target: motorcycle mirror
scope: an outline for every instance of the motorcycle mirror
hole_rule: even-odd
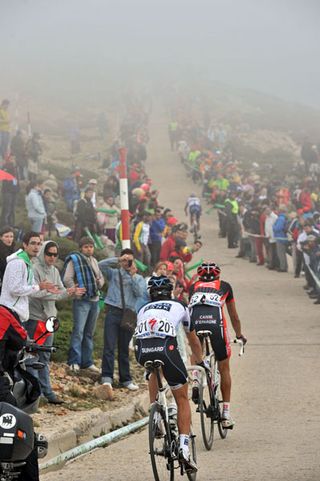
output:
[[[47,332],[48,332],[52,333],[57,331],[59,328],[60,323],[58,319],[56,317],[52,316],[47,319],[45,324]]]

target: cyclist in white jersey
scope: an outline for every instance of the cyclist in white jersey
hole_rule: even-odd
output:
[[[198,230],[200,230],[200,219],[202,211],[201,203],[200,199],[195,195],[197,194],[192,193],[189,197],[186,202],[185,209],[185,213],[187,216],[189,212],[190,224],[191,228],[193,224],[193,218],[194,216],[198,227]]]
[[[181,322],[185,330],[195,361],[202,365],[202,351],[200,342],[194,330],[187,307],[182,303],[171,298],[173,286],[168,278],[164,276],[157,277],[153,276],[149,281],[148,285],[151,301],[140,308],[137,318],[137,325],[135,333],[136,343],[135,349],[137,362],[143,366],[147,360],[161,360],[164,364],[162,369],[163,374],[171,389],[177,405],[177,420],[179,432],[179,455],[186,468],[196,471],[198,466],[190,459],[189,444],[189,438],[191,419],[191,411],[188,396],[187,371],[177,347],[176,332]],[[151,374],[149,381],[149,394],[151,403],[155,402],[158,388],[156,376]]]

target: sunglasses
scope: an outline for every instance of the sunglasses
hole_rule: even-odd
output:
[[[46,256],[51,257],[57,257],[58,255],[58,253],[55,253],[49,252],[45,254]]]

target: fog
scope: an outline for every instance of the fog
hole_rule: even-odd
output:
[[[189,78],[204,78],[238,87],[244,87],[272,94],[287,100],[305,104],[320,108],[320,33],[319,24],[320,3],[316,0],[148,0],[0,0],[0,50],[1,54],[0,97],[5,97],[14,91],[26,90],[56,97],[84,98],[107,92],[114,87],[131,85],[150,86],[160,81],[173,82],[180,77]]]

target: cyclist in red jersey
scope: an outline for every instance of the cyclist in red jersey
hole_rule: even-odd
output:
[[[229,359],[231,354],[230,339],[228,331],[227,322],[224,313],[224,305],[226,304],[230,319],[237,338],[242,340],[245,344],[247,341],[241,331],[241,323],[236,308],[232,288],[230,284],[220,279],[220,267],[214,263],[203,263],[198,269],[199,280],[194,283],[190,289],[189,306],[191,319],[195,326],[196,332],[203,330],[208,330],[212,332],[210,338],[213,350],[217,360],[221,378],[221,390],[223,401],[223,405],[222,424],[224,428],[233,428],[234,422],[230,414],[231,383],[231,379]],[[194,370],[194,381],[192,398],[197,404],[199,391],[198,386],[198,372]],[[191,358],[192,363],[195,361]]]

